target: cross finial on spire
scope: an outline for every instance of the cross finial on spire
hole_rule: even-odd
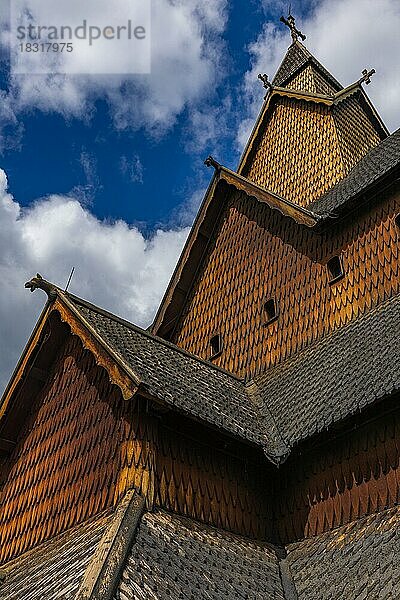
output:
[[[290,29],[293,42],[297,41],[299,36],[303,41],[307,38],[306,37],[301,31],[296,28],[295,23],[295,19],[290,13],[290,9],[289,12],[287,19],[283,16],[281,16],[280,21],[283,23]]]
[[[371,69],[369,72],[366,68],[362,72],[363,77],[359,80],[359,83],[365,82],[367,86],[369,83],[370,85],[371,80],[371,76],[375,74],[376,73],[375,69]]]

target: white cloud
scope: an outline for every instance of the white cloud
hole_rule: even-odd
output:
[[[3,286],[0,301],[0,392],[16,362],[46,298],[41,293],[29,294],[23,284],[37,272],[60,286],[64,286],[72,266],[76,268],[70,291],[145,327],[151,322],[188,233],[188,229],[157,231],[149,241],[135,228],[122,221],[112,222],[99,221],[75,199],[58,196],[52,196],[35,204],[28,209],[23,209],[7,191],[7,177],[0,168],[0,278]]]
[[[116,128],[146,128],[158,136],[174,124],[177,117],[185,108],[198,106],[213,90],[223,53],[223,44],[220,35],[226,24],[227,0],[154,0],[152,14],[152,75],[125,76],[121,75],[76,76],[70,75],[15,75],[11,78],[7,102],[14,116],[34,107],[46,112],[57,112],[63,115],[87,119],[91,116],[95,100],[100,97],[107,100]],[[105,12],[110,5],[108,0],[98,0],[96,10]],[[27,0],[27,6],[34,1],[36,5],[47,4],[49,0]],[[100,66],[104,58],[99,51],[98,60]]]
[[[306,46],[332,73],[345,86],[357,80],[361,75],[361,69],[374,67],[377,72],[366,90],[390,130],[400,127],[400,120],[398,114],[398,99],[400,92],[400,70],[398,58],[400,54],[400,3],[395,0],[324,0],[313,3],[314,8],[309,17],[303,20],[298,19],[297,24],[302,31],[307,34]],[[239,146],[244,146],[261,104],[264,93],[261,82],[257,80],[257,74],[266,72],[271,80],[291,40],[289,33],[284,26],[277,22],[266,24],[257,38],[249,47],[252,60],[252,69],[245,74],[243,86],[247,99],[247,113],[242,121],[238,136]]]

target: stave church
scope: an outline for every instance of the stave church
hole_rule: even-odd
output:
[[[305,37],[291,15],[282,19],[293,39],[273,79],[262,73],[253,85],[264,85],[266,96],[236,172],[210,157],[205,161],[213,175],[188,239],[151,327],[147,331],[36,276],[25,287],[46,292],[47,300],[0,403],[0,599],[5,600],[221,600],[228,599],[305,600],[387,600],[400,598],[400,185],[400,129],[391,135],[364,90],[373,80],[374,70],[364,69],[358,80],[344,87],[304,46]]]

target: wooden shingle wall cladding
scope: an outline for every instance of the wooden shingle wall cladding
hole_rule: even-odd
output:
[[[115,504],[125,491],[127,485],[134,483],[138,490],[147,491],[150,467],[148,429],[144,417],[140,422],[134,402],[123,402],[119,389],[111,385],[105,370],[97,367],[91,354],[85,350],[77,337],[69,336],[58,357],[47,382],[32,406],[3,478],[0,500],[0,561],[5,561],[81,522]]]
[[[66,334],[47,380],[38,396],[33,398],[15,449],[3,466],[0,496],[0,562],[3,563],[118,503],[128,489],[133,488],[146,497],[146,507],[159,506],[238,533],[265,539],[269,530],[271,513],[264,490],[272,475],[264,475],[268,467],[262,453],[212,433],[196,424],[167,414],[154,414],[148,401],[142,398],[124,401],[118,388],[110,383],[107,372],[96,364],[92,353],[85,349],[77,336],[69,334],[69,328],[58,320],[58,328],[64,328]]]
[[[301,206],[306,206],[319,197],[342,178],[344,174],[335,125],[329,107],[324,104],[319,104],[282,97],[277,100],[272,113],[263,131],[250,163],[243,175],[255,183]]]
[[[278,538],[284,543],[316,535],[357,519],[362,516],[396,505],[400,502],[400,411],[396,411],[368,424],[356,431],[350,431],[335,441],[289,460],[277,477],[275,512]]]
[[[332,107],[325,104],[283,97],[277,100],[253,150],[248,163],[242,174],[255,183],[305,208],[347,175],[351,168],[372,148],[380,142],[381,139],[356,98],[352,96]]]
[[[379,144],[381,140],[370,120],[366,115],[356,98],[352,96],[337,104],[333,109],[333,114],[344,167],[344,171],[346,175],[371,148]]]
[[[269,539],[271,535],[272,502],[271,495],[272,467],[266,461],[262,453],[237,443],[226,444],[223,439],[202,428],[198,428],[189,422],[179,421],[175,417],[160,425],[158,454],[156,474],[156,486],[155,503],[164,508],[220,528],[257,539]]]
[[[332,85],[323,78],[313,66],[308,65],[303,69],[288,82],[285,87],[290,89],[306,91],[313,93],[333,96],[336,92]]]
[[[238,192],[233,193],[188,298],[173,339],[179,346],[207,360],[211,356],[210,337],[219,332],[223,337],[223,351],[212,362],[240,376],[251,377],[276,364],[322,336],[343,325],[400,290],[399,273],[399,231],[393,219],[400,209],[400,197],[397,193],[382,199],[381,205],[353,214],[346,221],[320,234],[296,224],[291,220]],[[331,256],[342,255],[345,277],[330,286],[326,264]],[[279,315],[275,322],[265,325],[264,303],[271,298],[275,299]]]

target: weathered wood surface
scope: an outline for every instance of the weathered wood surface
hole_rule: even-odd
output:
[[[318,446],[304,454],[291,458],[280,472],[276,479],[274,508],[278,539],[285,543],[319,534],[355,520],[362,516],[394,506],[400,502],[400,411],[398,410],[364,425],[357,430],[350,429],[335,440],[330,438],[329,443]]]
[[[223,335],[224,350],[214,363],[241,376],[251,377],[278,363],[320,337],[342,326],[400,290],[399,265],[399,229],[395,222],[395,216],[400,210],[400,195],[394,193],[378,206],[354,214],[346,220],[318,236],[265,206],[261,206],[238,192],[232,195],[187,301],[180,320],[176,327],[173,339],[179,346],[206,359],[210,357],[209,339],[217,332]],[[329,285],[326,264],[331,256],[342,255],[345,277],[333,285]],[[279,312],[279,318],[269,326],[264,326],[263,304],[270,298],[275,298]]]

